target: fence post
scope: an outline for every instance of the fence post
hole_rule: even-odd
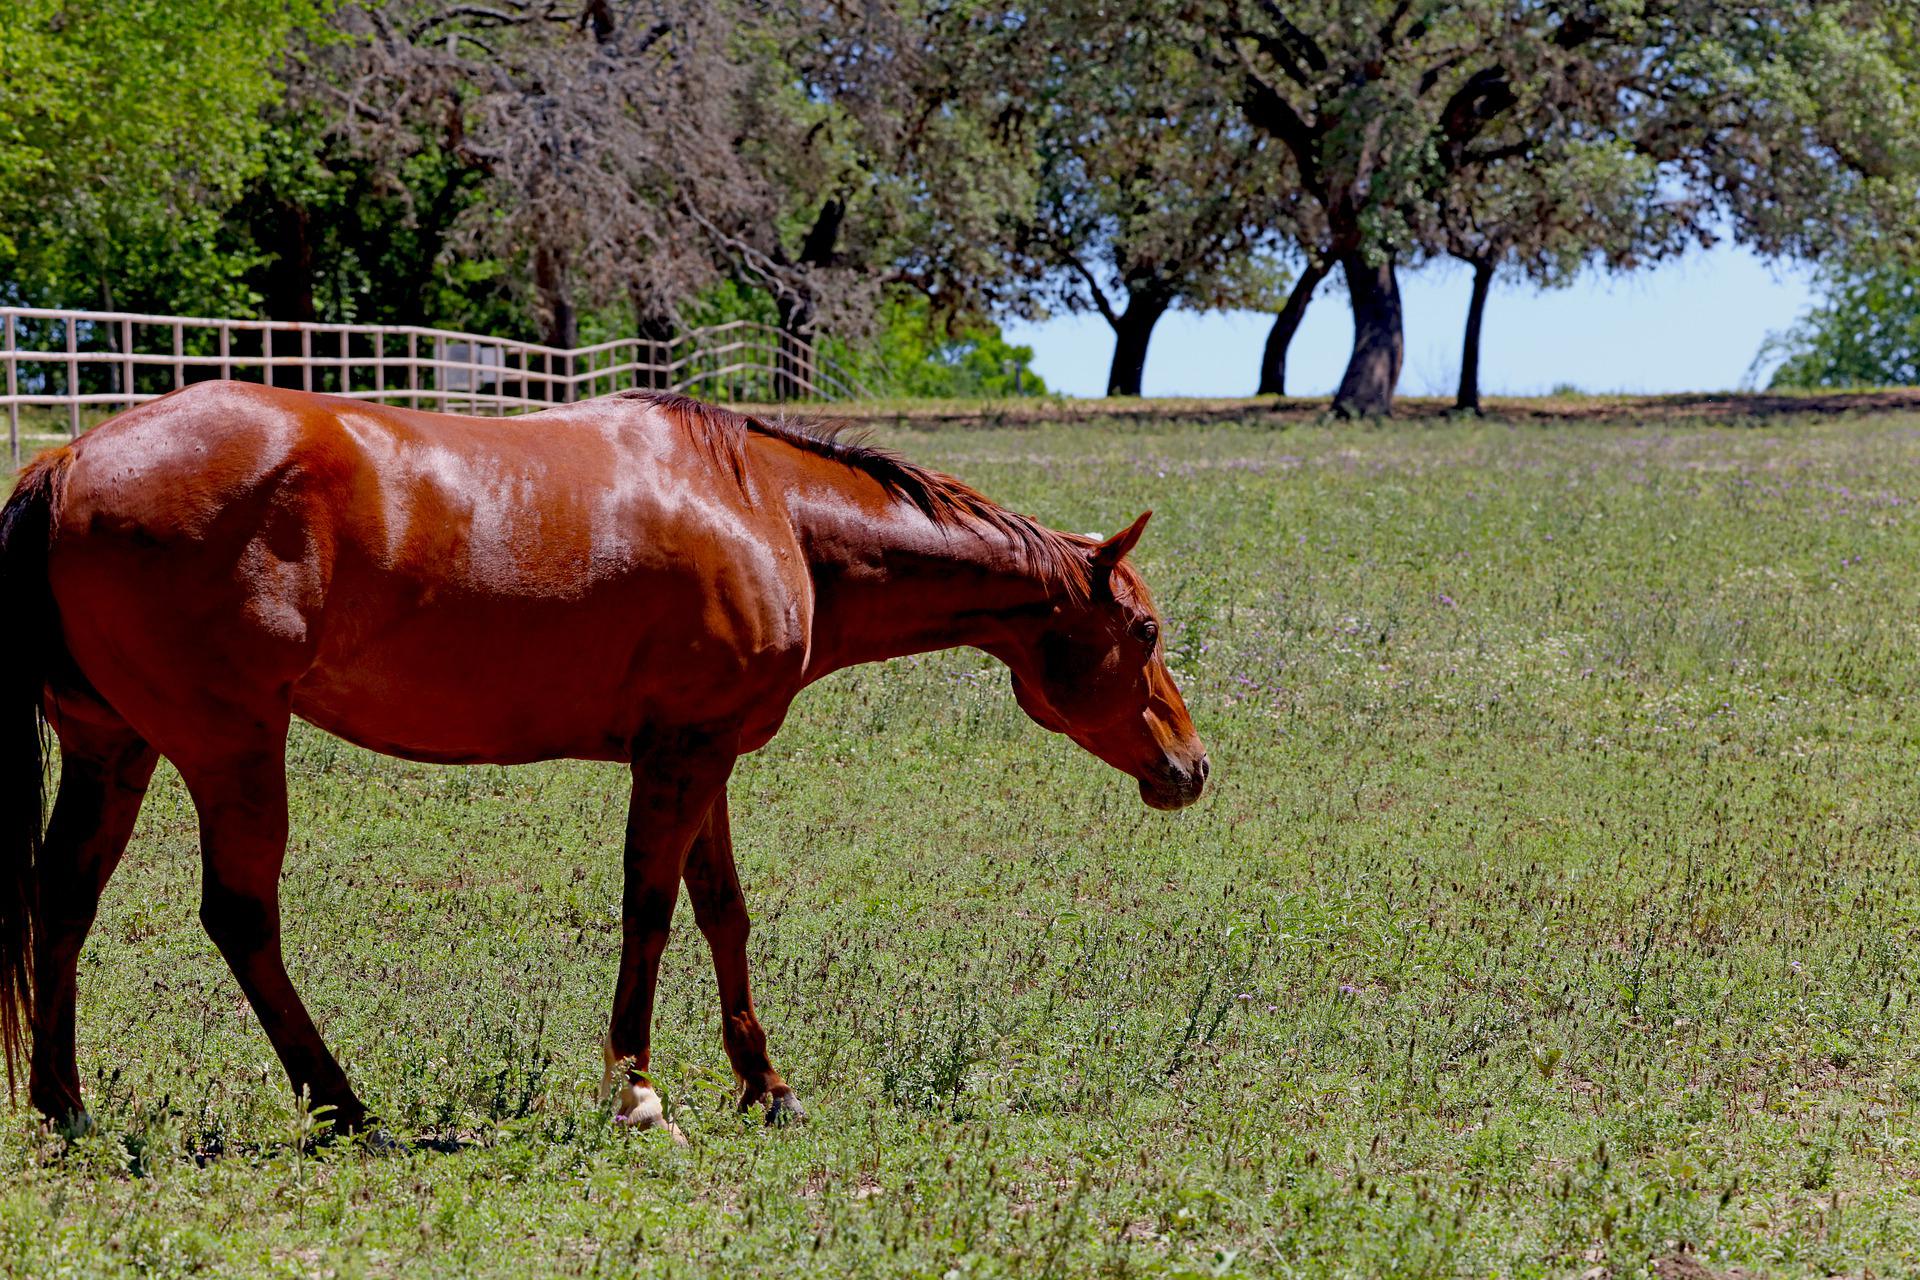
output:
[[[231,380],[231,371],[230,348],[231,333],[230,326],[223,321],[218,328],[219,337],[220,377],[222,381]]]
[[[10,312],[4,319],[4,345],[7,362],[6,386],[8,398],[9,440],[12,459],[17,468],[19,461],[19,406],[16,398],[18,394],[16,319]]]
[[[302,389],[308,391],[313,390],[311,331],[301,322],[299,328],[301,356]]]
[[[418,409],[418,388],[419,384],[417,356],[417,334],[409,330],[407,336],[408,408]]]
[[[173,386],[176,391],[184,386],[184,369],[183,324],[177,320],[171,325],[171,337],[173,360]]]
[[[67,356],[66,371],[66,385],[69,401],[69,415],[70,437],[77,438],[80,428],[80,412],[78,376],[76,316],[68,312],[65,316],[65,343]]]
[[[132,408],[137,402],[134,382],[135,366],[132,358],[133,326],[131,319],[122,319],[121,324],[121,346],[123,361],[122,391],[125,395],[127,407]]]

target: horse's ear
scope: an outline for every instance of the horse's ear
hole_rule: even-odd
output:
[[[1099,544],[1092,552],[1092,562],[1097,569],[1109,572],[1136,546],[1152,513],[1150,509],[1141,514],[1130,526]]]

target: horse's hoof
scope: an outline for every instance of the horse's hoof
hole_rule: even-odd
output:
[[[336,1109],[327,1130],[329,1134],[337,1136],[370,1136],[382,1130],[380,1119],[362,1108],[352,1110]]]
[[[361,1127],[349,1131],[349,1135],[357,1142],[361,1150],[372,1155],[388,1155],[400,1153],[407,1146],[388,1129],[369,1119]]]
[[[369,1151],[389,1150],[393,1143],[391,1136],[385,1132],[379,1119],[364,1107],[357,1104],[350,1108],[337,1106],[319,1113],[324,1122],[310,1138],[309,1145],[315,1149],[329,1147],[346,1140],[356,1141]]]
[[[647,1085],[630,1083],[621,1087],[616,1093],[613,1116],[615,1123],[629,1126],[642,1131],[656,1129],[665,1130],[676,1143],[684,1144],[687,1140],[679,1127],[665,1117],[663,1105],[656,1091]]]
[[[772,1093],[767,1100],[765,1120],[766,1125],[777,1127],[793,1124],[807,1123],[808,1115],[791,1089]]]
[[[62,1138],[70,1141],[89,1136],[94,1132],[95,1123],[89,1112],[83,1109],[77,1109],[65,1113],[61,1118],[51,1119],[47,1122],[52,1132]]]

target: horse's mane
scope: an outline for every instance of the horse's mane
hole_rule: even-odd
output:
[[[768,436],[872,478],[893,496],[912,505],[938,527],[976,532],[984,528],[1005,535],[1032,568],[1076,598],[1085,598],[1090,588],[1087,555],[1095,540],[1052,529],[1030,516],[1007,509],[956,478],[919,465],[891,451],[872,444],[850,423],[786,417],[764,418],[717,406],[677,393],[648,390],[626,390],[616,396],[652,405],[700,439],[740,478],[745,478],[745,444],[751,435]]]

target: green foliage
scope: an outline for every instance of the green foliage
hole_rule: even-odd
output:
[[[1459,176],[1435,197],[1435,224],[1424,238],[1447,253],[1469,261],[1488,260],[1541,287],[1566,287],[1590,266],[1629,270],[1683,251],[1690,242],[1688,220],[1694,210],[1691,202],[1663,188],[1658,164],[1618,139],[1600,142],[1572,139],[1546,144],[1527,156],[1496,161],[1473,173]]]
[[[1756,360],[1756,366],[1781,358],[1770,385],[1780,388],[1837,388],[1920,384],[1920,271],[1894,264],[1870,264],[1829,273],[1823,281],[1825,297],[1787,332],[1770,337]]]
[[[899,394],[999,394],[1012,353],[972,317],[1093,308],[1124,332],[1115,374],[1132,379],[1152,323],[1169,308],[1275,307],[1296,255],[1353,269],[1446,252],[1488,258],[1549,284],[1593,262],[1630,268],[1724,230],[1766,252],[1832,261],[1870,246],[1920,244],[1920,38],[1905,0],[1802,6],[1711,0],[1514,5],[1511,0],[1146,3],[763,5],[722,0],[646,12],[644,6],[469,5],[430,0],[15,0],[0,6],[0,295],[6,302],[442,325],[504,334],[602,337],[699,317],[749,299],[765,319],[845,338],[876,384]],[[1836,276],[1832,315],[1865,322],[1861,334],[1814,333],[1783,376],[1827,382],[1899,376],[1899,276]],[[1370,383],[1359,409],[1385,409]]]
[[[680,312],[680,320],[689,328],[713,326],[740,320],[769,325],[778,324],[778,309],[772,296],[765,291],[733,280],[726,280],[704,291],[683,305]]]
[[[1038,83],[1028,90],[1036,117],[1038,193],[1021,241],[1025,270],[1035,281],[1042,301],[1066,311],[1098,311],[1111,322],[1138,299],[1154,310],[1272,309],[1281,305],[1291,277],[1276,261],[1281,204],[1293,181],[1280,147],[1245,122],[1233,85],[1183,42],[1166,40],[1134,8],[1094,14],[1072,3],[1039,7],[1034,19],[1052,54]]]
[[[530,334],[532,321],[503,278],[523,266],[452,245],[459,221],[481,204],[480,172],[432,137],[409,137],[401,154],[370,152],[350,146],[333,130],[336,123],[312,104],[275,109],[258,147],[259,168],[227,216],[236,233],[262,249],[245,280],[272,316],[342,322],[437,325],[477,333]]]
[[[872,332],[861,342],[849,342],[829,335],[822,342],[822,352],[853,376],[866,391],[883,398],[965,398],[1047,394],[1044,380],[1030,368],[1033,349],[1007,343],[996,324],[983,320],[942,322],[924,293],[898,288],[887,293]],[[743,320],[771,326],[778,324],[778,307],[766,291],[726,280],[681,307],[681,321],[692,329]],[[1016,391],[1014,370],[1021,369]]]
[[[663,962],[653,1069],[690,1145],[617,1131],[599,1111],[600,1040],[618,951],[624,771],[604,764],[459,769],[383,760],[301,727],[290,744],[293,840],[284,883],[288,964],[358,1086],[403,1144],[298,1149],[304,1118],[224,963],[198,926],[198,828],[179,779],[164,765],[80,965],[81,1062],[99,1129],[68,1142],[17,1111],[0,1120],[0,1273],[24,1276],[623,1276],[1340,1278],[1906,1275],[1920,1246],[1910,1147],[1920,1103],[1912,709],[1920,693],[1910,622],[1920,576],[1920,419],[1904,417],[1749,426],[1439,423],[1351,430],[1119,422],[881,433],[880,440],[1069,530],[1110,529],[1154,506],[1139,560],[1167,618],[1167,647],[1216,762],[1214,794],[1178,816],[1145,812],[1126,779],[1023,718],[992,661],[963,651],[842,672],[810,690],[768,748],[743,760],[731,787],[760,1015],[813,1123],[777,1132],[733,1114],[708,957],[684,903]]]
[[[1876,241],[1913,243],[1920,233],[1915,190],[1920,171],[1920,41],[1915,41],[1914,8],[1907,0],[1874,0],[1854,5],[1737,5],[1704,7],[1699,38],[1675,59],[1670,82],[1678,90],[1659,123],[1679,132],[1681,169],[1714,188],[1717,206],[1732,216],[1738,235],[1766,252],[1818,257],[1871,252]],[[1738,10],[1756,7],[1760,21],[1739,21]]]
[[[734,32],[748,84],[738,149],[769,189],[774,216],[742,234],[759,252],[736,256],[735,271],[786,290],[796,312],[824,320],[836,332],[856,332],[887,302],[880,282],[906,282],[926,295],[943,316],[969,313],[990,297],[1004,298],[1009,273],[1003,233],[1005,220],[1032,200],[1034,177],[1026,145],[1021,86],[1007,77],[1014,51],[1032,45],[1029,11],[972,3],[928,4],[918,0],[888,0],[871,4],[750,7]]]
[[[1679,0],[1665,4],[1514,5],[1507,0],[1411,5],[1395,0],[1335,0],[1321,5],[1265,4],[1251,24],[1221,21],[1247,59],[1249,115],[1295,151],[1305,186],[1325,204],[1334,239],[1384,257],[1423,243],[1431,211],[1450,185],[1500,184],[1505,157],[1562,164],[1565,151],[1586,151],[1589,165],[1617,143],[1621,158],[1659,165],[1670,212],[1706,225],[1721,221],[1768,252],[1817,253],[1914,226],[1913,189],[1920,166],[1920,50],[1915,47],[1910,6],[1901,0],[1785,7],[1760,0]],[[1596,191],[1596,200],[1643,200],[1653,194],[1645,176],[1621,171],[1616,160],[1595,177],[1627,180],[1623,189]],[[1570,225],[1611,213],[1562,202]]]
[[[934,315],[925,295],[899,290],[889,295],[881,311],[875,334],[857,347],[829,340],[827,351],[840,361],[876,396],[914,398],[997,398],[1015,395],[1046,395],[1045,381],[1031,369],[1033,348],[1009,344],[993,322],[977,320],[946,327]]]
[[[261,167],[262,110],[282,92],[271,70],[295,25],[317,23],[320,6],[303,0],[170,0],[166,4],[89,0],[16,0],[0,8],[0,288],[18,301],[125,306],[176,312],[248,310],[254,300],[239,278],[259,258],[256,248],[229,235],[222,216],[244,182]]]

